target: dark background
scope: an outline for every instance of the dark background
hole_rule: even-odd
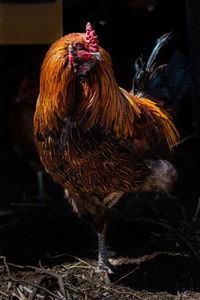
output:
[[[181,138],[190,137],[178,147],[174,154],[174,163],[178,171],[179,179],[170,198],[164,197],[161,202],[156,202],[154,197],[148,197],[135,201],[132,218],[143,218],[150,217],[156,206],[157,215],[164,216],[173,224],[180,213],[176,211],[177,207],[183,209],[186,220],[191,221],[194,216],[200,195],[200,178],[199,174],[200,156],[199,134],[200,130],[200,99],[199,95],[200,61],[200,2],[194,0],[188,1],[178,0],[114,1],[110,0],[98,1],[71,0],[63,2],[63,10],[64,34],[75,32],[84,32],[86,23],[91,22],[99,38],[100,44],[112,57],[115,74],[119,85],[128,90],[131,90],[135,58],[143,53],[147,59],[157,38],[167,32],[172,31],[173,37],[163,49],[159,57],[160,62],[167,62],[175,49],[179,49],[184,53],[191,71],[191,82],[188,91],[180,101],[177,116],[177,126],[181,134]],[[0,122],[0,138],[1,142],[0,151],[2,184],[0,202],[0,231],[1,237],[0,254],[5,255],[11,260],[19,262],[36,262],[48,253],[60,253],[65,252],[76,253],[80,255],[90,255],[88,249],[95,249],[96,245],[95,235],[85,223],[74,215],[64,199],[62,189],[54,183],[46,175],[45,186],[47,196],[45,200],[40,202],[36,197],[37,191],[37,185],[36,176],[29,164],[19,159],[14,152],[12,138],[9,127],[8,118],[9,105],[16,97],[19,85],[24,75],[33,73],[39,77],[40,67],[49,45],[0,46],[0,97],[1,101]],[[123,254],[141,255],[148,251],[144,246],[148,238],[148,226],[142,224],[143,230],[137,229],[133,233],[133,225],[137,228],[141,225],[132,224],[132,230],[127,223],[122,224],[117,220],[121,220],[117,213],[113,218],[109,235],[112,244]],[[167,246],[165,242],[160,241],[159,249],[174,248],[174,243]],[[130,236],[136,234],[136,248],[129,242]],[[122,243],[121,250],[115,236],[121,235]],[[122,209],[124,204],[120,203]]]

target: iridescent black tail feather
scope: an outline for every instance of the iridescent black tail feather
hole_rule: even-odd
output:
[[[186,92],[189,86],[190,82],[190,77],[189,66],[186,59],[184,55],[181,51],[177,50],[172,54],[171,58],[167,64],[158,65],[155,60],[160,50],[168,41],[171,37],[171,33],[167,33],[157,39],[156,44],[147,62],[144,61],[142,56],[136,59],[135,64],[135,75],[133,81],[133,94],[137,94],[141,97],[147,97],[153,99],[161,100],[166,107],[173,107],[177,100],[181,99]]]

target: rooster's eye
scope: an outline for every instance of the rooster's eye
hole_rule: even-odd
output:
[[[74,45],[75,46],[77,50],[82,50],[84,48],[83,44],[82,44],[79,42],[75,42]]]

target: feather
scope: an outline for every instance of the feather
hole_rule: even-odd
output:
[[[135,73],[133,81],[133,94],[140,95],[143,97],[148,97],[152,99],[158,99],[164,103],[167,107],[172,106],[177,100],[181,99],[188,89],[190,84],[190,73],[188,64],[184,55],[181,51],[176,50],[172,55],[170,60],[168,64],[158,65],[155,62],[156,57],[161,49],[168,41],[171,37],[171,33],[167,33],[158,39],[154,48],[146,64],[145,63],[142,56],[136,59],[135,66]]]
[[[156,45],[153,50],[147,62],[146,69],[147,72],[151,72],[154,67],[154,62],[156,57],[160,50],[167,42],[172,36],[171,37],[171,33],[167,33],[165,34],[159,38],[157,39],[156,44]]]

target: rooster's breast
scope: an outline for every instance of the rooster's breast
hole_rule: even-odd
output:
[[[146,170],[138,157],[133,155],[120,147],[119,143],[111,134],[105,135],[102,131],[98,124],[89,130],[84,130],[76,124],[65,120],[61,130],[58,132],[50,132],[45,135],[44,141],[41,141],[40,154],[42,162],[49,174],[64,187],[70,191],[78,193],[99,194],[105,195],[109,192],[122,191],[132,191],[140,180],[141,182],[141,173],[144,177]]]

